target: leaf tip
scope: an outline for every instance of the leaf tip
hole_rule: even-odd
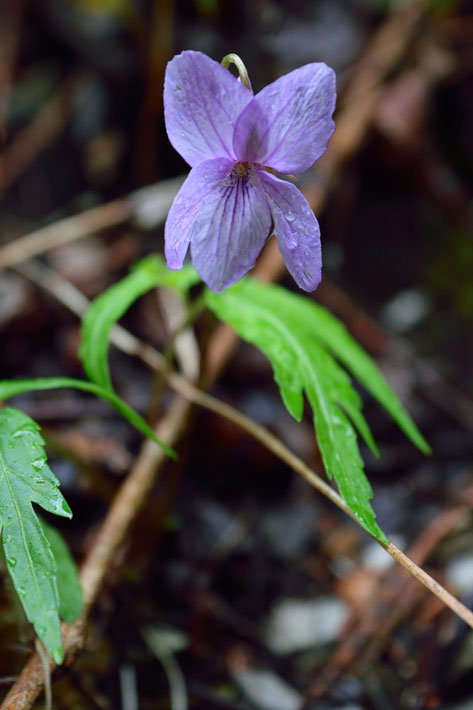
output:
[[[378,525],[378,534],[376,535],[376,539],[384,546],[385,546],[389,543],[389,539],[388,538]]]
[[[149,438],[151,438],[159,447],[163,449],[170,458],[175,461],[179,460],[179,457],[176,451],[170,446],[163,441],[150,429],[149,431],[145,432]]]
[[[172,448],[166,445],[163,445],[165,450],[168,455],[172,460],[177,461],[179,460],[179,456],[176,451]],[[160,445],[163,446],[162,442],[160,442]]]
[[[70,519],[73,517],[73,513],[66,500],[63,497],[61,506],[62,510],[62,514],[66,517]]]
[[[380,450],[374,439],[372,439],[368,442],[367,442],[369,450],[370,450],[373,455],[376,459],[379,459],[381,455]]]
[[[432,448],[423,436],[417,427],[414,424],[414,430],[408,434],[410,440],[424,455],[429,456],[432,454]]]
[[[432,454],[432,448],[424,438],[422,436],[419,447],[422,452],[423,453],[427,456],[433,455]]]
[[[53,649],[51,654],[54,661],[57,665],[61,665],[63,663],[64,657],[64,652],[61,644],[60,646],[58,646]]]

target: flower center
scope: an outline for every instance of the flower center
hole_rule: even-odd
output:
[[[238,178],[245,178],[248,176],[250,168],[250,162],[247,161],[243,162],[236,162],[234,166],[233,171],[234,175]]]

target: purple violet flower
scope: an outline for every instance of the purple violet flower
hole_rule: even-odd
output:
[[[323,154],[334,129],[332,117],[336,99],[334,71],[322,63],[310,63],[281,77],[254,96],[231,72],[201,52],[185,51],[167,64],[164,88],[164,107],[166,127],[170,142],[192,168],[172,205],[165,226],[165,253],[169,269],[180,269],[190,243],[193,266],[212,291],[221,292],[241,278],[251,268],[269,236],[274,232],[285,263],[300,288],[312,292],[321,280],[321,254],[319,225],[306,199],[295,185],[279,178],[274,173],[291,174],[304,172]]]

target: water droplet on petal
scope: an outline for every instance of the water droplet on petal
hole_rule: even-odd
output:
[[[291,223],[294,222],[295,218],[295,216],[292,212],[288,212],[286,215],[287,221]]]

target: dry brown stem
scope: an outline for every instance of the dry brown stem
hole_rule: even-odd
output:
[[[381,654],[397,625],[408,616],[412,615],[417,607],[425,601],[425,590],[416,585],[412,576],[404,568],[397,567],[386,570],[363,607],[353,615],[349,628],[349,632],[341,639],[335,652],[311,685],[306,694],[305,704],[301,710],[312,707],[314,702],[327,696],[329,691],[343,674],[349,673],[358,676]],[[443,538],[456,527],[464,522],[469,510],[462,505],[455,508],[443,510],[423,529],[408,551],[408,557],[419,565],[424,563]],[[375,627],[376,634],[372,635]]]
[[[0,248],[0,270],[12,267],[55,248],[92,235],[103,230],[122,224],[133,217],[139,225],[156,226],[163,222],[175,196],[184,178],[173,178],[139,190],[126,197],[104,204],[46,226],[20,237]]]
[[[105,229],[122,223],[131,217],[132,209],[128,200],[117,200],[88,210],[81,214],[70,217],[39,229],[15,240],[0,249],[0,270],[14,266],[32,257],[57,247],[85,237]]]

